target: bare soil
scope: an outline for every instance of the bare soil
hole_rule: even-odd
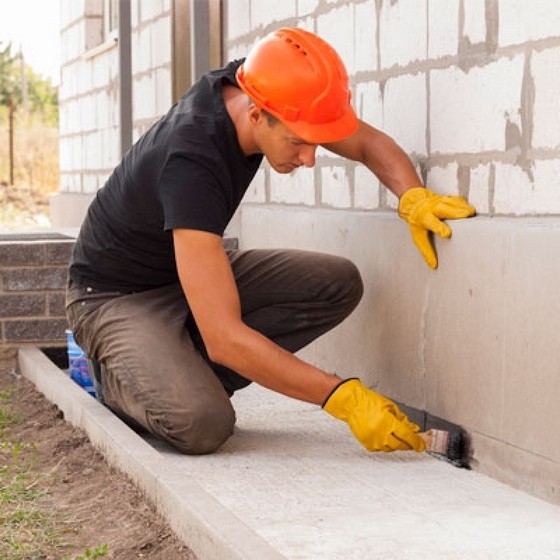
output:
[[[123,560],[146,558],[153,560],[196,559],[195,555],[177,538],[146,497],[126,476],[110,467],[102,455],[91,445],[86,434],[67,423],[58,407],[50,402],[26,379],[18,375],[13,369],[2,364],[0,368],[0,391],[10,396],[0,404],[22,418],[11,426],[6,437],[12,442],[21,442],[21,454],[32,454],[34,469],[41,472],[34,485],[43,487],[45,491],[34,505],[53,518],[64,520],[64,530],[57,528],[63,534],[64,548],[57,547],[50,551],[48,545],[41,544],[42,549],[20,558],[58,559],[63,558],[83,558],[84,551],[108,544],[108,552],[99,556]],[[0,524],[0,542],[4,530]]]

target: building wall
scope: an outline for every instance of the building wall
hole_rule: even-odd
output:
[[[453,224],[453,239],[436,242],[441,265],[436,272],[427,268],[411,242],[406,225],[395,216],[396,200],[367,170],[320,149],[315,169],[301,169],[289,176],[276,174],[264,163],[228,231],[245,248],[287,246],[321,250],[348,256],[360,267],[366,288],[362,304],[346,322],[301,353],[320,366],[345,376],[355,375],[398,401],[464,426],[473,437],[473,467],[560,504],[560,454],[550,435],[560,430],[557,334],[559,329],[560,299],[557,294],[560,198],[556,179],[560,165],[560,4],[554,0],[390,0],[223,0],[225,60],[245,55],[257,39],[281,25],[297,25],[319,33],[339,51],[349,70],[355,108],[362,118],[393,136],[410,155],[424,182],[436,192],[465,195],[478,209],[478,217]],[[104,0],[62,0],[63,65],[61,91],[61,149],[62,181],[58,215],[80,221],[87,202],[120,158],[118,142],[117,47],[100,39],[100,7],[108,6]],[[141,0],[131,3],[134,138],[167,109],[171,101],[172,24],[168,0]],[[60,202],[71,198],[73,211]]]
[[[120,160],[122,154],[120,140],[119,61],[118,29],[108,23],[109,6],[119,4],[114,0],[61,0],[61,82],[59,91],[60,113],[60,160],[61,180],[60,191],[51,201],[51,220],[56,227],[74,227],[79,225],[91,199]],[[133,139],[137,138],[171,105],[171,0],[138,0],[131,3],[132,120]]]
[[[453,223],[453,238],[436,243],[441,265],[436,272],[428,269],[411,242],[407,227],[395,214],[397,201],[366,169],[321,150],[315,168],[281,176],[264,164],[232,226],[243,248],[287,246],[327,251],[349,257],[359,266],[366,286],[362,304],[346,322],[301,353],[304,358],[343,376],[359,375],[366,383],[400,402],[466,427],[472,438],[474,468],[560,504],[560,455],[549,434],[560,430],[557,334],[560,327],[560,298],[557,294],[560,196],[557,178],[560,167],[560,4],[552,0],[406,0],[304,1],[228,0],[226,13],[228,58],[242,56],[259,37],[282,25],[297,25],[320,34],[339,51],[349,70],[355,108],[363,119],[391,134],[411,157],[426,184],[437,192],[464,195],[477,207],[478,217]]]

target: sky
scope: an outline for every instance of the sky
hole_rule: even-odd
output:
[[[33,69],[35,73],[45,78],[51,78],[53,85],[59,85],[60,45],[59,0],[0,0],[0,39],[1,47],[4,48],[8,42],[12,42],[12,54],[17,53],[21,47],[25,60]]]

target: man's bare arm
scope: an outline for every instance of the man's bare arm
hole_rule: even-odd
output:
[[[329,394],[340,382],[339,378],[316,368],[299,359],[242,322],[239,296],[229,261],[222,245],[221,236],[197,230],[175,229],[173,234],[177,267],[184,292],[211,359],[237,372],[247,378],[267,388],[294,398],[316,404],[322,404]]]
[[[348,138],[338,142],[323,145],[325,148],[337,154],[352,160],[361,162],[376,175],[383,184],[399,197],[408,189],[423,185],[408,156],[390,136],[360,120],[355,133]]]

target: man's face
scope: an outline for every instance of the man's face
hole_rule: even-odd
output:
[[[255,139],[260,150],[264,155],[272,167],[279,173],[290,173],[301,166],[313,167],[315,163],[315,159],[317,144],[311,144],[305,141],[294,134],[282,123],[278,121],[271,123],[261,111],[261,118],[257,124],[255,130]]]

